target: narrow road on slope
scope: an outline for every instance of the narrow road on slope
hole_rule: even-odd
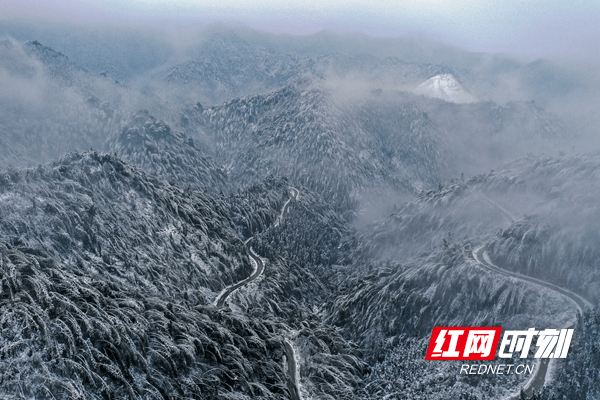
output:
[[[497,273],[543,287],[554,291],[568,298],[574,302],[581,314],[586,307],[593,308],[592,304],[580,296],[572,292],[547,282],[542,281],[538,279],[522,275],[509,271],[503,269],[493,264],[485,250],[484,246],[480,246],[473,251],[473,255],[476,261],[482,266],[487,269]],[[538,366],[533,377],[528,382],[523,389],[526,394],[530,395],[533,390],[538,391],[542,388],[545,382],[549,364],[552,359],[539,359]],[[519,398],[519,394],[515,394],[507,399],[514,400]],[[570,326],[566,328],[574,328],[574,326]]]
[[[264,263],[262,259],[255,253],[251,247],[249,249],[249,254],[254,265],[254,270],[252,274],[247,278],[235,284],[228,287],[220,293],[215,302],[217,308],[222,308],[226,301],[229,296],[238,289],[243,286],[258,278],[262,274],[264,270]],[[248,241],[246,241],[247,246]]]
[[[296,364],[295,359],[295,354],[291,343],[286,339],[284,342],[287,361],[288,371],[288,388],[290,392],[290,396],[292,400],[300,400],[300,396],[298,391],[297,372]]]
[[[281,212],[274,225],[274,227],[278,227],[282,220],[283,220],[284,214],[291,200],[297,200],[298,194],[299,196],[299,192],[296,188],[290,187],[290,191],[292,192],[292,195],[287,201],[282,208]]]
[[[483,245],[473,250],[473,257],[479,264],[490,271],[533,284],[555,291],[573,301],[581,314],[583,314],[583,310],[588,307],[593,309],[593,305],[588,301],[575,293],[550,283],[531,277],[523,275],[504,269],[493,264]],[[538,366],[534,375],[528,382],[522,390],[528,395],[534,391],[539,391],[543,386],[545,382],[549,364],[552,359],[539,359]],[[480,194],[484,200],[498,209],[509,223],[513,223],[517,220],[505,209],[481,193]],[[520,396],[516,394],[508,398],[510,400],[516,400]],[[574,328],[574,326],[570,326],[567,328]]]
[[[265,267],[264,263],[261,257],[255,253],[252,247],[248,247],[249,242],[255,237],[253,235],[243,243],[248,248],[250,257],[254,267],[253,273],[247,278],[224,289],[217,297],[215,304],[217,308],[223,308],[229,296],[238,289],[260,277],[264,271]],[[288,376],[288,382],[287,384],[291,400],[301,400],[299,393],[297,378],[297,369],[293,347],[286,338],[284,344],[287,362]],[[278,226],[282,220],[289,204],[292,199],[297,200],[300,191],[296,189],[290,186],[291,196],[284,205],[279,216],[274,224],[274,228]]]
[[[253,273],[247,278],[224,289],[217,297],[215,304],[217,308],[222,308],[230,295],[241,287],[253,281],[262,275],[265,267],[262,258],[255,253],[251,247],[249,247],[249,254],[254,267]],[[273,227],[277,227],[283,218],[285,212],[289,204],[292,199],[297,200],[300,191],[292,187],[289,188],[292,194],[282,208],[281,212],[276,221]],[[245,247],[249,245],[248,244],[254,237],[254,235],[244,242]]]
[[[500,274],[524,281],[539,285],[559,293],[567,297],[573,301],[582,314],[585,308],[593,308],[593,305],[588,301],[579,295],[573,292],[548,282],[537,279],[529,276],[523,275],[510,271],[504,269],[493,264],[485,250],[484,246],[480,246],[473,251],[473,255],[477,262],[478,262],[486,268]]]

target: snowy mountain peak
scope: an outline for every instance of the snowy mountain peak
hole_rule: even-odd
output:
[[[465,91],[458,81],[450,74],[440,74],[429,79],[418,86],[413,92],[422,95],[433,98],[438,98],[449,102],[458,103],[471,103],[479,101],[476,97]]]

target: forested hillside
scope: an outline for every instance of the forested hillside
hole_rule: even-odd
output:
[[[580,310],[565,289],[585,298],[594,309],[600,298],[598,207],[600,156],[585,139],[591,122],[560,108],[559,94],[584,104],[580,75],[546,61],[525,63],[502,56],[471,53],[435,45],[323,33],[304,38],[216,27],[178,44],[136,34],[113,44],[102,34],[85,49],[76,40],[49,34],[25,38],[27,30],[13,29],[14,38],[0,39],[0,397],[19,399],[366,399],[498,399],[525,389],[529,375],[460,375],[458,362],[424,361],[432,329],[437,326],[498,326],[509,329],[576,327],[569,359],[555,363],[537,379],[547,383],[541,398],[597,398],[597,310]]]

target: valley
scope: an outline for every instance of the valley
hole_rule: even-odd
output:
[[[133,35],[120,42],[101,36],[82,49],[78,36],[61,36],[56,50],[39,37],[22,38],[24,31],[12,27],[0,41],[0,212],[0,396],[4,398],[75,399],[398,399],[597,398],[600,376],[597,359],[600,293],[599,242],[600,155],[592,122],[571,111],[572,104],[594,103],[593,86],[584,74],[546,60],[523,62],[506,56],[467,52],[453,47],[416,48],[409,42],[319,34],[307,38],[217,26],[184,46]],[[507,329],[575,328],[569,359],[536,363],[534,376],[463,376],[456,361],[425,361],[427,346],[434,326],[500,326]]]

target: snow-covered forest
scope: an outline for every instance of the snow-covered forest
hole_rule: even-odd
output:
[[[584,72],[545,60],[523,62],[504,56],[416,46],[410,41],[347,37],[326,33],[309,37],[284,36],[218,26],[181,45],[144,33],[89,33],[5,23],[0,44],[0,397],[14,399],[491,399],[504,398],[599,399],[600,261],[600,149],[590,107],[576,106],[596,102],[599,83]],[[569,358],[553,364],[543,387],[526,388],[528,375],[461,376],[456,361],[424,361],[431,332],[434,326],[500,326],[506,329],[564,328],[576,324]],[[582,316],[569,298],[554,290],[484,268],[473,253],[481,245],[496,268],[545,281],[581,296],[592,305]]]

